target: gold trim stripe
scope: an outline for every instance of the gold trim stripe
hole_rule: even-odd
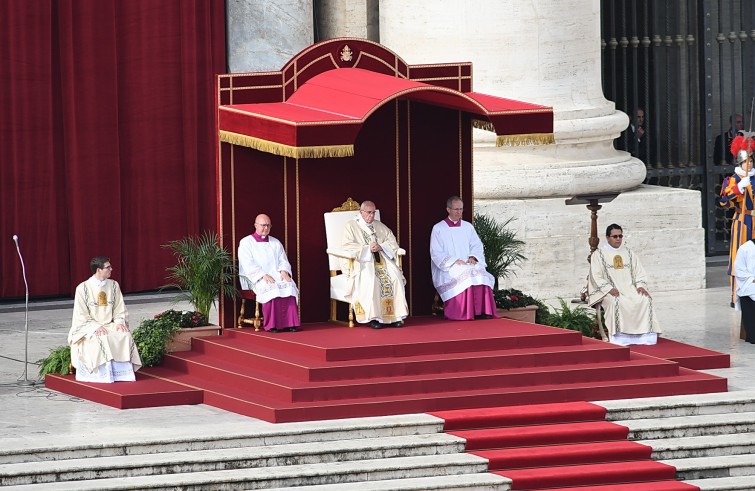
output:
[[[284,157],[299,158],[349,157],[354,155],[354,145],[311,146],[297,147],[283,144],[249,136],[223,130],[219,130],[219,137],[220,141],[246,147]]]
[[[534,133],[532,134],[506,135],[498,135],[496,138],[496,146],[499,147],[505,146],[509,147],[518,146],[532,145],[555,144],[555,138],[553,133]]]

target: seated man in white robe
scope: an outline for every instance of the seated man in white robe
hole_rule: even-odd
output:
[[[658,334],[662,333],[654,311],[652,299],[647,290],[647,277],[639,257],[623,244],[623,230],[618,224],[610,224],[606,231],[606,242],[592,254],[590,264],[588,304],[592,306],[600,303],[605,312],[604,319],[611,343],[621,345],[656,345]]]
[[[361,205],[359,214],[345,225],[342,242],[342,249],[357,254],[354,261],[342,260],[342,270],[347,278],[347,297],[353,308],[358,323],[369,323],[374,330],[386,327],[402,327],[404,319],[408,316],[408,308],[405,296],[405,278],[396,263],[396,256],[399,246],[394,235],[390,229],[375,218],[376,206],[372,201],[364,201]]]
[[[263,317],[263,327],[265,331],[276,333],[280,331],[295,332],[300,330],[300,322],[298,312],[298,289],[291,276],[292,268],[281,242],[270,235],[271,221],[267,215],[259,214],[254,221],[255,233],[245,237],[239,243],[238,253],[240,282],[243,289],[254,291],[258,302],[262,305]]]
[[[94,275],[76,287],[72,325],[68,335],[68,342],[71,347],[71,361],[76,371],[75,378],[80,381],[110,383],[117,381],[135,381],[135,372],[141,367],[142,363],[128,326],[128,314],[119,285],[116,281],[109,279],[113,269],[108,257],[94,257],[89,264]]]
[[[444,317],[453,320],[471,320],[475,318],[488,318],[497,317],[495,302],[492,289],[494,284],[494,277],[487,272],[483,246],[472,224],[462,220],[463,202],[459,196],[452,196],[447,202],[447,217],[435,225],[432,229],[430,247],[432,282],[444,303],[443,307]]]

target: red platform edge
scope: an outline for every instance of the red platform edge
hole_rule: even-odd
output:
[[[164,366],[140,370],[135,383],[98,384],[77,382],[73,376],[47,376],[46,383],[48,388],[120,409],[203,403],[271,422],[284,422],[359,417],[495,406],[519,406],[532,404],[589,400],[601,400],[726,391],[726,380],[684,368],[688,364],[708,368],[721,368],[728,355],[665,339],[653,347],[641,347],[643,353],[581,337],[576,332],[506,319],[497,319],[469,322],[453,322],[426,316],[415,319],[404,329],[373,330],[363,327],[349,329],[324,323],[305,325],[303,332],[271,334],[248,329],[227,331],[220,337],[198,338],[192,352],[170,355]],[[280,389],[271,395],[243,387],[222,388],[222,381],[201,380],[188,372],[193,359],[208,356],[201,347],[204,342],[225,346],[232,355],[249,356],[248,349],[257,348],[266,357],[275,352],[281,358],[278,362],[297,366],[300,375],[319,369],[329,370],[374,363],[392,364],[394,372],[411,363],[423,363],[431,358],[434,366],[446,359],[458,359],[478,352],[490,358],[500,350],[502,359],[515,352],[514,367],[532,351],[533,358],[559,349],[584,350],[585,356],[613,352],[611,356],[601,355],[586,363],[604,363],[599,359],[615,358],[616,352],[625,353],[626,364],[635,363],[643,357],[657,358],[662,367],[667,355],[680,365],[677,376],[658,375],[658,379],[596,380],[590,383],[565,381],[528,387],[513,385],[470,390],[455,388],[443,393],[425,392],[350,398],[344,395],[332,399],[333,387],[320,401],[316,397],[309,401],[282,400]],[[253,382],[252,387],[272,387],[280,381],[270,372],[271,382],[262,381],[260,371],[237,375]],[[293,381],[292,390],[316,392],[316,385],[328,383],[310,376],[310,381]],[[532,371],[542,367],[542,360],[523,367]],[[458,366],[438,374],[458,374]],[[489,376],[488,368],[480,370],[480,376]],[[332,380],[334,384],[348,381]],[[567,369],[574,370],[573,362]]]

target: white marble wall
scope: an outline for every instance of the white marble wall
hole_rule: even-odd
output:
[[[620,194],[613,202],[603,204],[598,214],[598,234],[602,245],[605,241],[605,228],[613,222],[622,226],[625,236],[624,243],[639,254],[648,273],[651,292],[698,289],[705,287],[705,258],[702,248],[704,230],[701,226],[701,200],[699,191],[675,189],[642,185],[635,190]],[[493,216],[502,221],[512,216],[517,218],[510,225],[527,245],[524,254],[529,258],[515,275],[501,284],[506,287],[513,287],[543,298],[574,298],[583,285],[588,271],[587,257],[589,253],[590,212],[585,205],[565,205],[565,198],[540,198],[542,199],[475,200],[475,212]]]
[[[322,40],[339,37],[356,37],[379,42],[378,9],[378,0],[320,0],[316,6],[316,30],[315,34],[318,40]]]
[[[228,48],[227,55],[230,73],[238,73],[264,71],[277,71],[296,54],[314,42],[313,0],[226,0],[227,42]]]

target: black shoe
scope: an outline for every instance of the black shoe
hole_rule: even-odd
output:
[[[379,322],[376,320],[374,320],[370,322],[370,326],[374,329],[382,329],[384,326]]]
[[[272,333],[276,333],[281,332],[276,328],[272,328],[266,331],[267,332]]]
[[[491,319],[492,317],[492,315],[488,314],[478,314],[480,315],[475,315],[474,318],[479,320],[480,319]]]
[[[390,327],[399,328],[403,327],[404,325],[403,321],[397,321],[390,324],[389,325]]]
[[[290,327],[283,329],[283,331],[288,332],[297,332],[301,331],[300,327],[296,326],[291,326],[293,327]]]

